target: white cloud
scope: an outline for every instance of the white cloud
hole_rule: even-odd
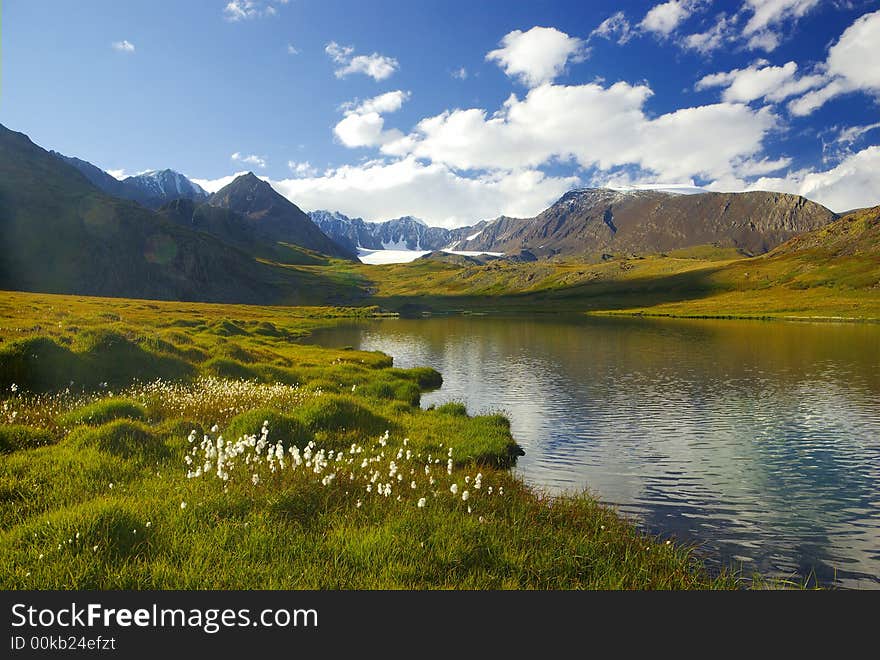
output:
[[[456,79],[461,80],[466,80],[468,77],[468,70],[463,66],[451,72],[451,76]]]
[[[827,84],[821,88],[807,94],[789,104],[789,111],[796,116],[808,115],[833,98],[845,93],[861,90],[880,97],[880,50],[876,46],[880,41],[880,11],[861,16],[845,30],[836,44],[831,47],[825,64]]]
[[[408,137],[410,154],[462,170],[499,169],[510,170],[521,167],[536,167],[555,161],[574,160],[584,168],[597,167],[604,170],[631,164],[650,171],[667,180],[678,180],[695,176],[716,177],[731,170],[736,164],[761,152],[764,136],[777,125],[777,118],[768,108],[754,110],[743,104],[725,103],[683,109],[653,118],[645,115],[644,104],[653,93],[648,86],[619,82],[606,88],[597,83],[574,86],[542,85],[533,89],[521,101],[513,94],[498,112],[491,115],[484,109],[452,110],[422,120]]]
[[[190,180],[197,184],[207,192],[212,193],[216,192],[227,185],[240,176],[247,174],[247,171],[239,171],[230,175],[213,179],[208,179],[190,178]]]
[[[282,194],[302,208],[310,210],[327,207],[330,200],[334,209],[349,215],[364,217],[371,220],[385,220],[404,215],[412,215],[422,218],[431,224],[450,227],[471,224],[482,219],[493,218],[501,214],[528,218],[538,213],[580,181],[575,177],[549,177],[536,170],[523,170],[485,175],[471,178],[460,176],[442,164],[423,164],[411,156],[391,163],[372,162],[357,166],[344,166],[326,173],[323,177],[290,179],[271,183]]]
[[[276,6],[287,4],[288,0],[274,0],[270,3],[265,0],[230,0],[225,6],[223,10],[223,15],[224,19],[230,22],[235,22],[277,15],[278,13]]]
[[[649,10],[638,27],[645,31],[653,33],[662,37],[667,37],[698,8],[700,3],[695,0],[670,0],[667,2],[656,5]]]
[[[394,112],[400,109],[405,101],[410,98],[411,93],[407,91],[397,90],[382,94],[359,103],[355,102],[344,103],[340,108],[348,113],[385,113]]]
[[[880,121],[869,125],[848,127],[840,131],[836,141],[845,144],[853,144],[863,136],[870,131],[880,128]]]
[[[789,157],[782,157],[777,159],[764,158],[759,160],[751,159],[747,159],[737,164],[734,169],[737,176],[744,177],[748,177],[761,176],[787,168],[792,164],[793,159]]]
[[[788,21],[797,20],[819,5],[819,0],[746,0],[742,13],[751,15],[743,29],[743,35],[747,40],[747,48],[754,50],[763,50],[770,53],[779,46],[782,38],[778,30],[781,24]]]
[[[289,43],[288,42],[287,49],[287,53],[290,55],[296,55],[300,54],[300,51],[293,45]]]
[[[334,133],[343,145],[352,148],[386,145],[397,141],[405,136],[397,129],[384,130],[384,119],[380,113],[396,112],[409,97],[411,93],[397,90],[376,96],[359,103],[353,102],[343,104],[342,108],[346,115],[334,128]]]
[[[721,99],[726,102],[740,102],[747,103],[760,99],[765,99],[771,102],[778,102],[790,97],[802,94],[806,91],[822,85],[825,79],[820,75],[797,76],[798,65],[793,60],[782,66],[770,66],[766,60],[759,60],[746,68],[712,74],[703,77],[694,87],[698,90],[717,86],[725,87]]]
[[[123,40],[121,41],[117,41],[112,43],[112,48],[117,51],[127,53],[131,53],[135,52],[135,45],[127,40]]]
[[[230,160],[256,166],[260,168],[265,168],[267,164],[266,158],[255,155],[243,155],[239,152],[231,153]]]
[[[562,74],[568,61],[579,62],[586,58],[587,53],[585,43],[579,38],[570,36],[554,28],[536,26],[525,32],[514,30],[503,37],[499,48],[486,54],[486,61],[495,61],[509,77],[514,78],[530,88],[552,80]]]
[[[788,104],[788,108],[792,115],[799,116],[805,116],[810,114],[825,104],[828,100],[847,92],[853,91],[853,88],[840,78],[829,82],[821,88],[810,92],[799,98],[792,101]]]
[[[334,73],[337,78],[343,78],[354,73],[360,73],[372,77],[375,81],[380,81],[389,77],[400,67],[397,60],[375,52],[370,55],[354,55],[354,48],[350,46],[342,46],[332,41],[325,46],[325,51],[338,66]]]
[[[819,5],[819,0],[746,0],[745,9],[752,14],[745,26],[742,33],[746,36],[761,32],[788,20],[800,18]]]
[[[601,22],[598,27],[591,32],[590,37],[598,36],[606,39],[615,41],[620,45],[626,44],[634,35],[629,22],[626,18],[623,10],[618,12]]]
[[[822,204],[836,212],[842,212],[850,209],[877,205],[880,200],[880,146],[870,146],[848,157],[834,168],[824,171],[802,170],[791,173],[785,177],[761,178],[749,184],[735,179],[714,182],[707,187],[714,190],[766,190],[798,194]]]
[[[288,167],[296,178],[311,178],[318,175],[318,170],[311,165],[309,161],[300,162],[292,161],[288,161]]]
[[[403,135],[398,131],[394,130],[384,131],[384,119],[377,112],[369,112],[363,114],[353,113],[346,116],[334,127],[334,133],[345,146],[352,148],[378,146],[400,139]]]
[[[880,91],[880,30],[880,11],[861,16],[845,31],[838,42],[830,49],[827,64],[829,74],[842,77],[856,88],[875,91]]]
[[[724,12],[714,17],[711,28],[704,32],[687,35],[680,41],[680,45],[685,49],[697,51],[705,55],[715,51],[722,47],[725,43],[734,39],[737,20],[736,16],[728,17]]]

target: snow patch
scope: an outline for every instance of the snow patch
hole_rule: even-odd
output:
[[[688,183],[673,183],[637,184],[630,186],[608,186],[610,189],[621,192],[654,191],[663,193],[682,195],[700,194],[712,192],[703,188],[696,186],[692,182]]]
[[[362,263],[374,265],[402,263],[409,263],[420,257],[430,253],[431,251],[396,249],[370,250],[363,248],[358,248],[358,257]],[[473,256],[486,255],[499,257],[503,256],[504,252],[468,251],[460,251],[445,249],[441,251],[451,254],[466,256]]]

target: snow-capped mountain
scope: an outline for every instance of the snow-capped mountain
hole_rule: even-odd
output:
[[[148,207],[157,208],[170,201],[177,199],[191,199],[197,201],[204,201],[209,197],[207,192],[182,174],[169,169],[151,171],[125,178],[121,181],[128,191],[128,198],[138,202]]]
[[[200,202],[206,201],[209,196],[207,192],[182,174],[168,169],[151,171],[119,180],[87,161],[74,157],[65,156],[52,150],[51,154],[79,170],[89,181],[104,192],[113,196],[135,201],[149,208],[156,209],[171,201],[178,199],[188,199]]]
[[[322,231],[339,243],[355,250],[359,248],[373,250],[420,250],[427,251],[440,250],[452,246],[464,237],[479,231],[484,222],[477,226],[453,229],[429,226],[423,221],[410,215],[382,222],[368,222],[360,218],[351,218],[339,212],[319,210],[308,213],[312,220]]]

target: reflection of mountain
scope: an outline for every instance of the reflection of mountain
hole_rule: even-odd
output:
[[[422,397],[425,405],[450,399],[466,400],[472,412],[502,409],[510,416],[515,437],[526,450],[517,468],[530,481],[554,488],[587,487],[603,499],[620,505],[622,512],[637,514],[649,529],[707,545],[725,558],[752,557],[757,562],[745,566],[783,573],[815,566],[820,579],[833,579],[833,570],[880,574],[880,511],[870,504],[880,485],[880,421],[875,414],[880,402],[880,328],[869,326],[599,319],[567,322],[532,320],[445,318],[371,323],[362,333],[338,337],[339,342],[389,352],[400,366],[429,363],[444,374],[444,388]]]

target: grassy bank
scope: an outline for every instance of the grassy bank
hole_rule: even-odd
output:
[[[647,537],[587,495],[550,498],[527,488],[507,471],[519,452],[506,419],[496,415],[473,417],[457,403],[426,411],[418,407],[420,392],[442,382],[432,369],[396,369],[387,355],[349,350],[320,349],[297,340],[339,316],[373,314],[376,309],[288,308],[183,304],[3,292],[0,301],[0,584],[4,588],[210,588],[734,588],[739,584],[733,575],[711,576],[688,548]]]

